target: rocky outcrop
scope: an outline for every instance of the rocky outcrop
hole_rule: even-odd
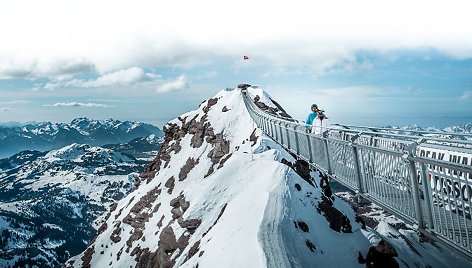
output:
[[[285,112],[279,104],[272,100],[271,99],[272,103],[278,108],[271,107],[262,102],[259,96],[257,96],[254,98],[254,102],[258,108],[259,107],[262,110],[270,114],[280,117],[280,116],[285,117],[286,120],[291,121],[295,121],[290,115]]]
[[[352,233],[352,227],[349,218],[337,209],[335,208],[333,203],[334,197],[330,188],[328,178],[326,175],[321,174],[320,186],[323,191],[321,198],[321,202],[318,203],[317,210],[320,214],[324,216],[329,223],[330,228],[338,232],[347,233]]]
[[[129,252],[129,250],[132,246],[133,242],[139,239],[143,236],[143,232],[145,224],[153,214],[156,211],[151,210],[152,204],[157,198],[162,191],[157,187],[150,191],[137,202],[131,209],[129,214],[123,219],[123,223],[129,224],[134,228],[129,238],[126,242],[127,247],[126,252]],[[158,203],[157,208],[160,206]]]
[[[175,180],[173,176],[169,178],[166,182],[164,186],[168,188],[168,191],[166,191],[170,194],[172,194],[175,184]]]
[[[229,152],[229,142],[224,137],[222,133],[215,134],[213,128],[208,120],[208,113],[213,106],[219,101],[216,97],[208,100],[202,110],[204,114],[197,120],[199,114],[195,115],[191,120],[187,121],[188,117],[182,118],[178,118],[182,123],[181,127],[174,123],[168,123],[163,129],[165,134],[164,141],[157,156],[140,176],[149,180],[153,178],[161,168],[165,168],[170,160],[172,152],[177,153],[182,149],[180,143],[183,137],[188,134],[192,135],[190,143],[193,148],[197,148],[201,147],[204,141],[214,146],[207,156],[212,160],[213,164],[206,176],[209,176],[214,170],[214,166],[218,164],[223,159],[222,163],[218,167],[222,167],[224,162],[230,157]],[[179,181],[184,180],[190,168],[197,164],[199,160],[195,159],[196,163],[187,161],[179,175]],[[258,140],[255,136],[251,138]]]
[[[178,176],[179,177],[179,181],[182,181],[186,179],[188,175],[189,172],[199,163],[199,159],[194,160],[196,159],[189,157],[191,158],[188,158],[185,164],[181,169]]]
[[[173,123],[168,123],[163,129],[165,134],[163,142],[156,158],[150,163],[140,175],[141,178],[145,178],[149,181],[155,177],[156,173],[160,170],[163,163],[166,166],[170,160],[171,156],[170,155],[172,152],[177,153],[181,150],[180,142],[183,136],[179,126]]]
[[[207,101],[207,105],[203,108],[203,112],[206,113],[208,113],[212,106],[216,104],[218,100],[217,98],[212,98]]]
[[[170,221],[168,225],[161,230],[157,249],[152,253],[148,248],[144,249],[137,247],[132,251],[131,255],[136,256],[135,258],[138,263],[136,267],[173,267],[175,264],[175,259],[178,258],[189,244],[190,237],[201,223],[201,219],[184,219],[183,215],[190,205],[183,194],[181,194],[173,199],[168,203],[172,207],[171,211],[173,219],[177,221],[180,226],[188,231],[182,233],[182,235],[178,238],[177,238],[171,225],[176,221]],[[163,216],[158,224],[158,227],[162,226]],[[175,254],[174,254],[177,250],[179,251]]]
[[[256,129],[253,129],[255,130],[251,133],[250,137],[250,141],[252,142],[251,146],[255,146],[257,144],[258,136],[256,136]]]
[[[94,247],[93,245],[86,249],[86,250],[84,254],[81,259],[83,263],[82,262],[82,267],[85,268],[90,268],[91,266],[91,260],[94,253],[95,252]]]

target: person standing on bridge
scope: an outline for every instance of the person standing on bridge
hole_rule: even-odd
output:
[[[313,124],[315,120],[318,115],[318,107],[316,104],[312,104],[311,106],[311,110],[312,112],[308,115],[305,123],[306,123],[305,129],[306,133],[311,133],[311,129]]]

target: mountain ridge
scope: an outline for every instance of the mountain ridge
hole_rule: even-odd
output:
[[[419,243],[419,236],[412,230],[397,230],[383,220],[375,229],[361,223],[351,205],[332,194],[330,183],[327,178],[313,169],[305,162],[295,158],[276,143],[263,135],[262,131],[253,123],[242,99],[241,90],[223,90],[204,102],[197,109],[184,114],[166,124],[164,128],[164,141],[157,156],[141,175],[140,185],[130,194],[118,202],[116,209],[107,217],[98,234],[84,252],[67,260],[66,267],[254,267],[308,267],[314,264],[324,267],[362,267],[359,255],[366,255],[370,247],[383,241],[388,250],[387,259],[409,266],[455,267],[467,267],[467,262],[450,254],[447,249],[425,242]],[[264,91],[256,88],[247,88],[253,96],[259,96],[258,101],[273,109],[278,109]]]
[[[159,128],[149,124],[133,121],[121,121],[112,119],[102,120],[95,120],[83,117],[74,119],[69,123],[60,123],[42,122],[20,126],[0,126],[0,158],[7,157],[24,150],[34,150],[45,151],[57,149],[72,143],[88,144],[94,146],[99,146],[107,144],[114,144],[125,143],[140,137],[146,137],[152,134],[162,138],[163,133]]]

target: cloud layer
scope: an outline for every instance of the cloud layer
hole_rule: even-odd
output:
[[[288,65],[311,65],[314,72],[322,73],[333,68],[369,68],[369,64],[358,60],[354,52],[361,50],[387,51],[393,49],[435,48],[455,58],[467,58],[472,56],[472,28],[468,27],[472,2],[460,0],[453,2],[435,0],[399,1],[349,1],[344,0],[322,1],[301,0],[295,2],[287,0],[269,1],[265,0],[255,1],[244,0],[224,3],[214,0],[204,0],[191,2],[171,1],[143,1],[133,2],[85,0],[78,2],[46,0],[42,1],[5,1],[0,4],[0,25],[12,25],[2,28],[2,45],[0,49],[0,78],[46,78],[56,81],[71,80],[85,73],[97,73],[103,76],[93,81],[74,81],[80,86],[91,87],[130,83],[144,79],[154,79],[135,67],[146,68],[158,66],[185,67],[207,64],[218,59],[239,60],[242,55],[250,55],[253,64],[281,66]],[[127,77],[123,81],[118,76]]]
[[[109,87],[117,86],[119,87],[124,86],[128,86],[146,82],[154,81],[159,79],[159,75],[153,73],[145,72],[142,68],[136,67],[132,67],[112,72],[104,74],[100,76],[95,79],[88,80],[82,79],[74,79],[62,81],[47,82],[42,88],[49,90],[53,90],[60,87],[86,88]]]
[[[67,103],[61,102],[63,103],[57,103],[49,105],[45,105],[43,106],[58,107],[74,107],[93,108],[107,108],[111,107],[111,106],[103,104],[93,103],[89,103],[71,102],[65,102]]]

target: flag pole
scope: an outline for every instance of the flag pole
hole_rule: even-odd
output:
[[[246,72],[245,67],[246,69],[245,64],[244,62],[250,59],[249,58],[247,55],[244,55],[243,58],[243,67],[242,65],[243,71],[243,83],[246,83],[245,76],[245,70]]]
[[[246,83],[245,76],[245,70],[246,72],[245,67],[246,63],[245,65],[246,59],[244,55],[243,60],[243,83]]]

